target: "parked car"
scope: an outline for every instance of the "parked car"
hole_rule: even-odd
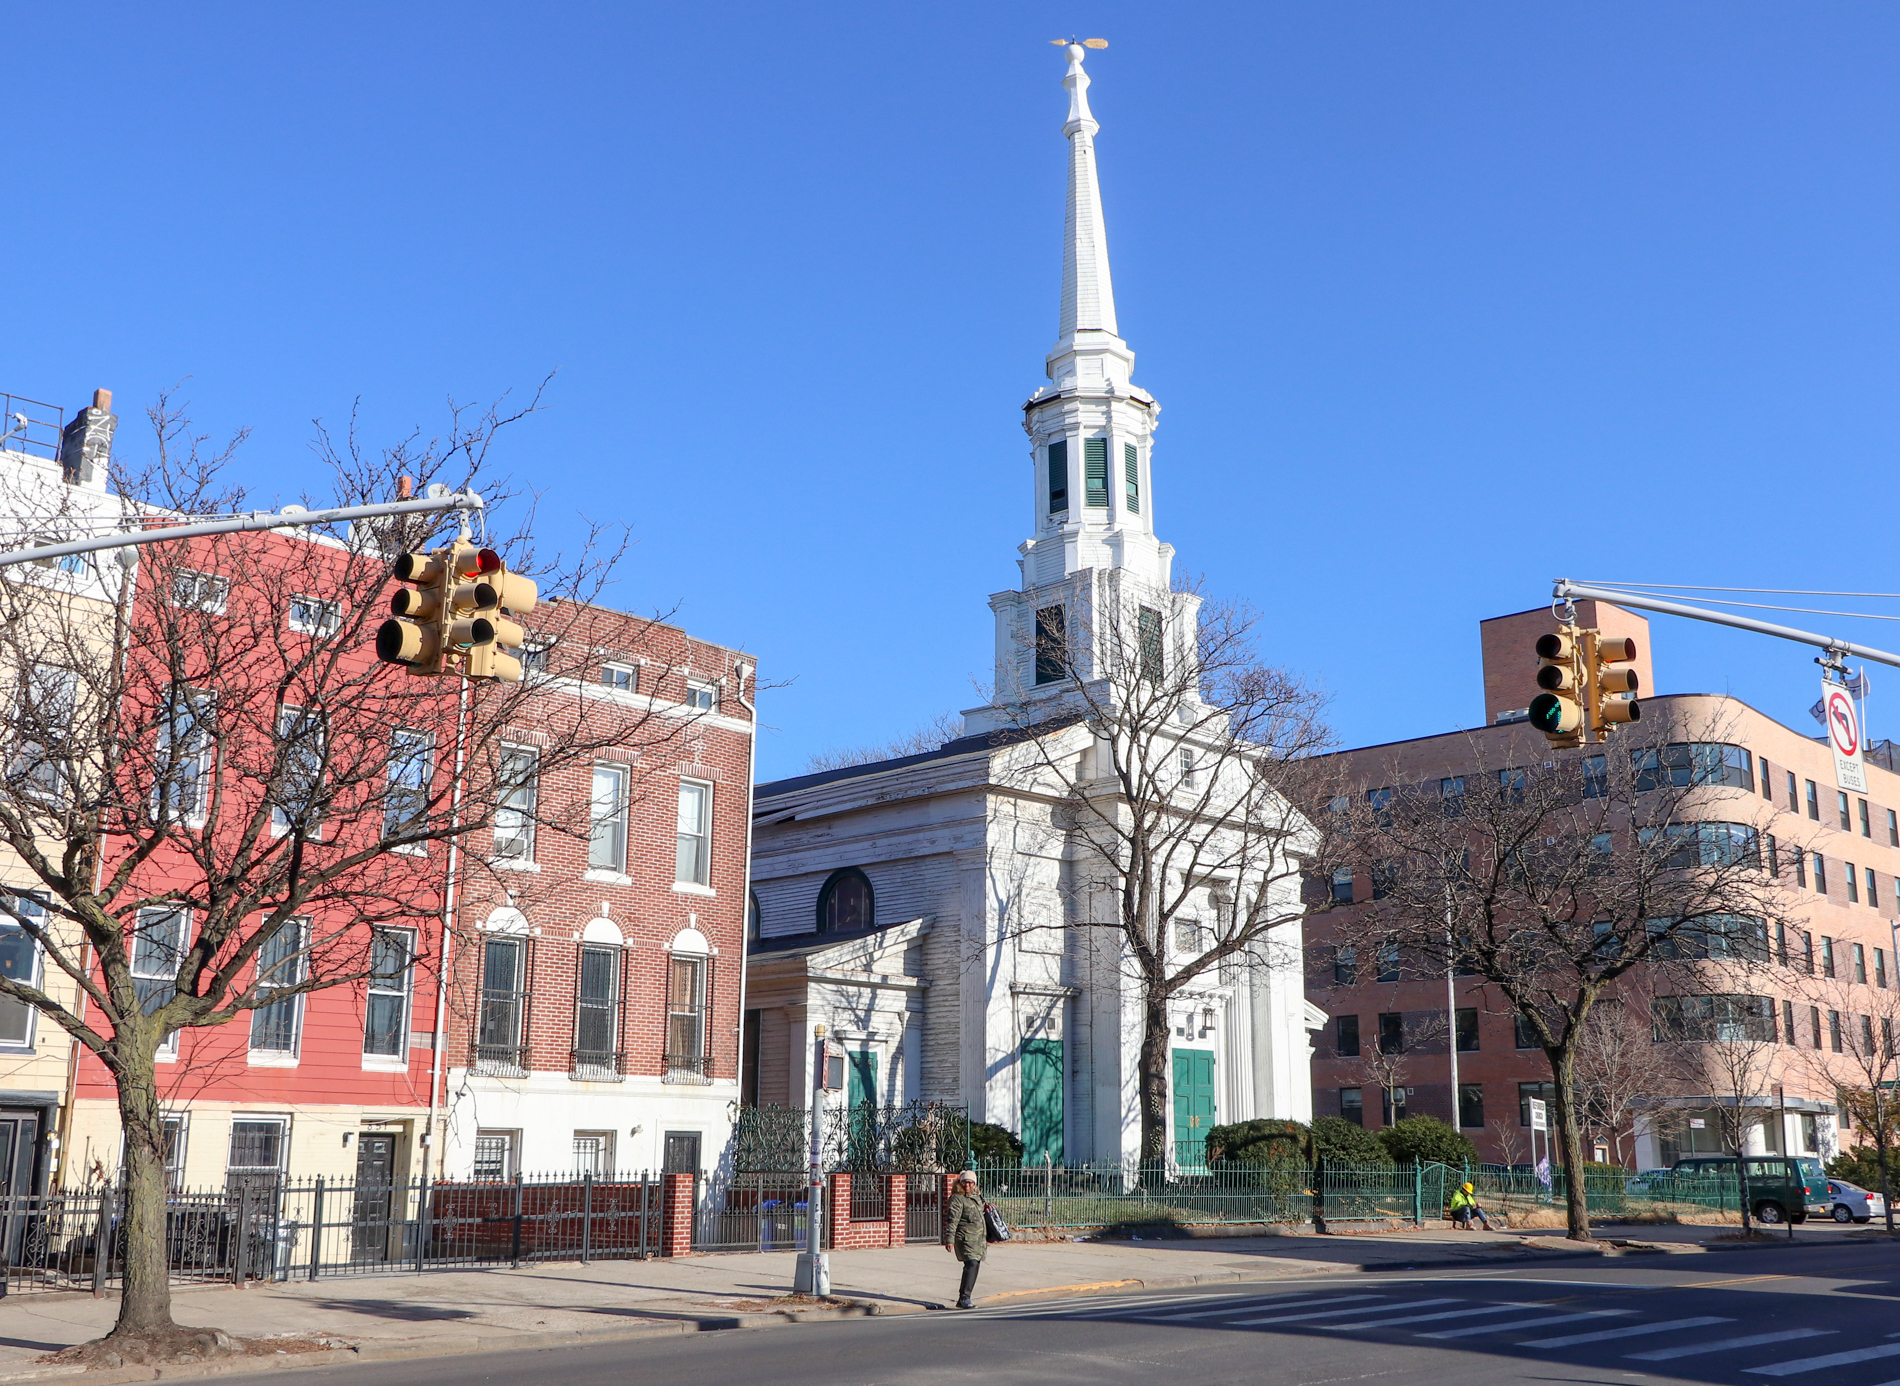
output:
[[[1885,1206],[1882,1195],[1843,1180],[1830,1179],[1827,1184],[1831,1201],[1831,1216],[1837,1222],[1867,1223],[1873,1218],[1885,1216]]]
[[[1746,1169],[1753,1215],[1762,1224],[1803,1223],[1811,1209],[1824,1216],[1832,1206],[1825,1193],[1826,1179],[1822,1174],[1817,1187],[1811,1184],[1803,1165],[1813,1163],[1818,1173],[1818,1163],[1779,1156],[1748,1156]],[[1671,1168],[1674,1173],[1692,1175],[1715,1175],[1733,1179],[1739,1178],[1735,1156],[1695,1156],[1681,1159]]]

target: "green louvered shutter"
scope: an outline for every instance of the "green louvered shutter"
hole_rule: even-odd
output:
[[[1065,513],[1068,509],[1068,464],[1066,439],[1050,442],[1047,451],[1048,483],[1048,513],[1053,514]]]
[[[1126,507],[1130,513],[1140,513],[1140,488],[1138,455],[1136,446],[1131,443],[1124,443],[1124,465],[1126,488]]]
[[[1084,441],[1085,483],[1085,504],[1089,507],[1108,507],[1107,461],[1107,438],[1091,438]]]

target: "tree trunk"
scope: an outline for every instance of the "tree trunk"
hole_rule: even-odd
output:
[[[1165,1165],[1168,1153],[1166,1145],[1169,1092],[1168,1071],[1170,1032],[1167,998],[1150,995],[1146,1000],[1142,1041],[1138,1061],[1138,1106],[1140,1122],[1140,1160],[1143,1166],[1157,1169]]]
[[[1565,1192],[1567,1235],[1570,1239],[1589,1241],[1591,1237],[1588,1215],[1581,1131],[1575,1106],[1574,1083],[1574,1058],[1568,1044],[1546,1051],[1554,1079],[1555,1097],[1554,1104],[1558,1139],[1565,1173]]]
[[[1877,1086],[1874,1091],[1875,1097],[1875,1134],[1876,1154],[1886,1229],[1891,1237],[1895,1231],[1890,1182],[1888,1144],[1887,1137],[1887,1115],[1884,1111],[1880,1090]]]
[[[125,1227],[123,1288],[120,1309],[112,1335],[139,1336],[174,1328],[171,1307],[167,1245],[168,1188],[163,1127],[158,1098],[154,1057],[146,1035],[136,1034],[119,1038],[118,1102],[124,1136]]]

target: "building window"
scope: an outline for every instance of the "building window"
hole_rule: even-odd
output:
[[[383,1057],[406,1057],[408,1033],[408,1016],[415,934],[409,929],[380,928],[373,931],[370,973],[368,980],[364,1041],[364,1054]]]
[[[1848,795],[1844,792],[1837,792],[1837,809],[1839,821],[1839,826],[1842,831],[1851,831],[1851,824]]]
[[[573,1135],[574,1176],[584,1178],[590,1175],[598,1179],[611,1177],[615,1169],[613,1154],[615,1133],[611,1131],[576,1131]]]
[[[592,771],[592,793],[590,808],[589,867],[621,873],[626,869],[627,823],[627,792],[628,770],[625,766],[596,764]]]
[[[603,686],[619,691],[631,693],[637,691],[637,672],[632,666],[622,663],[609,661],[602,664],[600,672],[600,682]]]
[[[1357,1057],[1361,1054],[1359,1015],[1339,1015],[1335,1022],[1336,1033],[1335,1048],[1337,1057]]]
[[[1459,1126],[1466,1129],[1481,1129],[1485,1126],[1482,1084],[1459,1084],[1458,1119]]]
[[[215,741],[214,700],[212,694],[175,684],[168,691],[158,727],[154,772],[153,808],[155,816],[164,815],[170,820],[193,826],[201,825],[207,807]]]
[[[1361,1088],[1341,1088],[1340,1093],[1340,1114],[1342,1118],[1360,1127],[1364,1127],[1363,1096]]]
[[[232,1121],[226,1173],[227,1189],[234,1192],[247,1188],[273,1188],[283,1168],[286,1151],[286,1121],[280,1118],[264,1119],[244,1117]]]
[[[1900,814],[1890,808],[1887,812],[1887,829],[1890,845],[1900,846]]]
[[[1863,798],[1857,800],[1857,809],[1860,834],[1865,838],[1871,839],[1871,822],[1868,801]]]
[[[576,1004],[576,1030],[574,1070],[582,1078],[592,1075],[617,1077],[623,1072],[619,1047],[619,978],[622,950],[607,945],[584,945],[580,948]]]
[[[688,683],[686,693],[686,706],[696,711],[713,712],[717,707],[717,688],[713,683],[695,680]]]
[[[30,665],[15,712],[16,753],[11,774],[22,781],[30,795],[52,806],[65,803],[73,781],[71,738],[77,720],[78,678],[73,671],[48,662]]]
[[[761,937],[761,910],[756,892],[748,890],[748,899],[746,921],[746,936],[749,941],[755,941]]]
[[[1833,937],[1823,936],[1821,942],[1822,977],[1833,980],[1836,976],[1836,968],[1834,942]]]
[[[665,1075],[668,1081],[710,1079],[710,1064],[706,1049],[707,973],[708,959],[698,956],[672,956],[668,965]]]
[[[1380,1013],[1378,1017],[1379,1034],[1378,1039],[1378,1049],[1380,1054],[1391,1055],[1401,1054],[1405,1052],[1403,1013]]]
[[[1859,903],[1858,873],[1854,864],[1850,862],[1844,862],[1843,867],[1847,898],[1849,903]]]
[[[1384,983],[1401,981],[1400,949],[1395,945],[1388,944],[1380,946],[1377,956],[1378,960],[1378,969],[1375,980]]]
[[[530,640],[525,642],[519,651],[519,658],[524,674],[547,674],[550,664],[551,643],[545,641]]]
[[[1052,515],[1066,513],[1068,509],[1068,449],[1066,439],[1049,442],[1047,449],[1047,477],[1048,513]]]
[[[1820,1007],[1816,1006],[1810,1006],[1810,1025],[1812,1036],[1813,1048],[1819,1050],[1823,1048]]]
[[[1868,867],[1864,870],[1865,877],[1867,902],[1869,906],[1878,909],[1880,904],[1876,874],[1872,868]]]
[[[162,1139],[168,1190],[176,1194],[182,1187],[186,1153],[188,1118],[187,1114],[182,1114],[161,1116]]]
[[[1478,1052],[1480,1046],[1478,1012],[1476,1008],[1462,1007],[1454,1011],[1456,1048],[1458,1052]]]
[[[186,911],[163,908],[144,908],[136,916],[130,969],[136,993],[144,1014],[151,1015],[165,1006],[175,994],[177,972],[182,963],[187,926]],[[178,1045],[177,1032],[173,1031],[160,1048],[163,1053],[176,1054]]]
[[[517,1132],[479,1131],[476,1136],[473,1175],[473,1180],[481,1182],[503,1182],[513,1178],[516,1168],[516,1149],[518,1137]]]
[[[1874,950],[1875,969],[1874,974],[1874,985],[1878,988],[1885,988],[1887,984],[1886,950],[1877,946]]]
[[[1787,931],[1785,923],[1777,923],[1775,927],[1775,946],[1777,960],[1781,966],[1789,966],[1789,953],[1787,939]]]
[[[1866,964],[1865,948],[1860,942],[1852,943],[1852,959],[1855,982],[1865,985],[1868,980]]]
[[[1607,775],[1607,757],[1601,753],[1583,757],[1583,794],[1586,799],[1606,797],[1608,792]]]
[[[1521,1013],[1513,1016],[1514,1026],[1514,1047],[1519,1050],[1540,1049],[1542,1046],[1531,1024]]]
[[[1673,743],[1657,749],[1635,750],[1630,753],[1636,791],[1645,792],[1661,786],[1724,785],[1753,791],[1755,783],[1751,753],[1744,748],[1724,743]]]
[[[476,1058],[480,1064],[511,1069],[526,1069],[522,1024],[527,1002],[524,940],[510,936],[492,936],[483,941],[482,974],[476,1041]]]
[[[1350,946],[1341,946],[1335,950],[1333,966],[1333,977],[1335,985],[1346,986],[1356,985],[1357,975],[1356,949]]]
[[[1527,772],[1520,768],[1505,768],[1497,771],[1498,788],[1500,800],[1507,803],[1522,803],[1525,797],[1527,786]]]
[[[1860,1016],[1860,1032],[1861,1036],[1859,1054],[1863,1058],[1875,1057],[1873,1022],[1871,1016],[1864,1015]]]
[[[704,886],[709,885],[712,785],[682,780],[679,791],[676,848],[676,882]]]
[[[873,928],[875,923],[874,898],[870,883],[860,870],[848,868],[832,874],[821,890],[818,903],[817,931],[822,934],[859,932]]]
[[[1137,447],[1131,443],[1124,443],[1123,448],[1126,510],[1133,515],[1140,512],[1140,479]]]
[[[1177,760],[1180,787],[1191,790],[1195,787],[1196,773],[1195,751],[1185,746],[1178,749]]]
[[[1813,935],[1808,931],[1803,931],[1802,935],[1804,958],[1804,970],[1806,975],[1813,976],[1815,972],[1815,953]]]
[[[1105,508],[1110,504],[1107,477],[1107,449],[1108,441],[1105,437],[1084,439],[1085,489],[1085,506],[1092,508]]]
[[[1773,800],[1772,782],[1769,764],[1765,759],[1759,759],[1761,796],[1772,804]]]
[[[428,732],[399,729],[392,733],[387,764],[383,832],[385,838],[420,828],[426,820],[433,773],[433,739]],[[426,852],[425,844],[417,843],[401,850]]]
[[[16,918],[0,914],[0,975],[28,986],[39,986],[39,946]],[[0,1045],[27,1047],[33,1043],[35,1010],[24,1002],[10,998],[0,998]],[[47,911],[41,902],[28,895],[12,892],[6,903],[19,917],[44,933],[47,926]]]
[[[1332,874],[1330,885],[1331,900],[1338,904],[1349,904],[1353,902],[1354,874],[1350,868],[1336,868]]]
[[[327,754],[327,729],[320,711],[286,705],[278,710],[278,737],[282,747],[278,784],[273,798],[272,823],[274,831],[281,834],[294,830],[313,839],[320,835],[322,784]]]
[[[1806,862],[1806,854],[1803,849],[1797,847],[1792,850],[1796,886],[1805,889],[1807,885]]]
[[[255,955],[258,1004],[252,1011],[250,1049],[256,1051],[295,1055],[298,1045],[303,996],[300,992],[269,1001],[278,991],[301,984],[307,976],[306,923],[298,918],[284,921],[261,945]]]
[[[504,744],[501,749],[497,778],[498,797],[493,829],[494,854],[497,859],[530,862],[535,857],[538,790],[538,752],[532,747]]]
[[[1061,605],[1037,609],[1035,616],[1034,668],[1036,685],[1042,685],[1063,680],[1067,671],[1065,610]]]
[[[213,574],[179,568],[173,572],[170,592],[172,604],[179,607],[194,609],[210,614],[220,614],[225,610],[229,587],[229,580]]]
[[[1825,860],[1822,854],[1815,852],[1812,861],[1815,892],[1825,895],[1828,893],[1826,874]]]
[[[1465,776],[1441,777],[1440,786],[1441,803],[1444,816],[1449,817],[1462,816],[1464,810]]]
[[[1529,1102],[1533,1099],[1541,1100],[1547,1104],[1555,1104],[1555,1084],[1551,1082],[1519,1082],[1518,1087],[1520,1111],[1520,1125],[1527,1128],[1531,1126]]]
[[[1794,1002],[1784,1000],[1782,1004],[1783,1008],[1783,1031],[1782,1042],[1790,1046],[1794,1046],[1798,1044]]]
[[[1790,812],[1799,812],[1799,803],[1796,776],[1792,771],[1786,772],[1787,806]]]
[[[288,605],[288,628],[293,632],[324,638],[334,635],[340,627],[340,612],[336,602],[294,595]]]
[[[1156,609],[1141,606],[1138,610],[1138,659],[1140,676],[1151,684],[1158,685],[1163,681],[1163,665],[1162,614]]]
[[[1843,1046],[1841,1016],[1838,1011],[1830,1009],[1828,1013],[1829,1035],[1829,1047],[1833,1053],[1843,1053]]]
[[[1383,1122],[1388,1127],[1406,1118],[1410,1091],[1405,1085],[1395,1084],[1389,1087],[1382,1087]]]
[[[1820,821],[1818,791],[1816,783],[1811,780],[1805,780],[1807,812],[1808,816],[1813,821]]]

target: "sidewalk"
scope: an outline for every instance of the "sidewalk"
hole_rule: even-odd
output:
[[[180,1287],[174,1290],[174,1317],[183,1325],[220,1328],[242,1337],[292,1336],[330,1340],[362,1360],[536,1347],[593,1338],[700,1331],[837,1314],[775,1302],[790,1291],[795,1256],[777,1252],[627,1261],[540,1264],[509,1270],[383,1274],[264,1285]],[[1599,1250],[1567,1247],[1557,1238],[1428,1229],[1360,1235],[1287,1235],[1132,1242],[1015,1242],[992,1246],[979,1283],[979,1299],[991,1303],[1127,1288],[1242,1281],[1442,1264],[1518,1264],[1552,1255],[1595,1256]],[[846,1313],[924,1312],[954,1297],[957,1263],[937,1244],[918,1244],[891,1249],[833,1251],[831,1261],[833,1298],[854,1302]],[[0,1299],[0,1381],[23,1379],[41,1354],[102,1335],[116,1315],[116,1299],[55,1293]],[[1651,1241],[1660,1229],[1630,1229],[1628,1236]],[[1626,1230],[1609,1228],[1600,1235],[1621,1238]]]

